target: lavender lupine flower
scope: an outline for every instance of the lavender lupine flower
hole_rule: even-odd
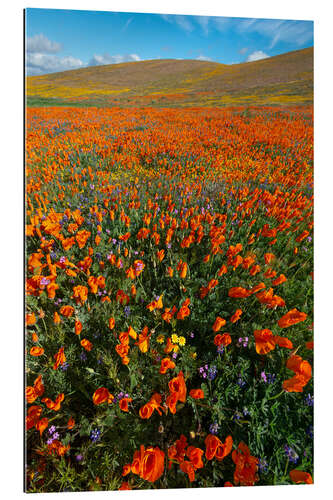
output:
[[[47,444],[50,445],[53,443],[53,438],[51,438],[47,440]]]
[[[129,306],[125,306],[124,308],[124,312],[127,318],[129,317],[130,313],[130,308]]]
[[[308,406],[312,407],[314,404],[314,396],[313,396],[309,393],[304,399],[305,404]]]
[[[101,431],[99,429],[95,429],[91,431],[90,438],[92,442],[97,442],[100,438]]]
[[[215,365],[213,366],[211,366],[208,371],[208,379],[210,380],[214,380],[217,374],[217,369]]]
[[[267,376],[267,383],[270,384],[274,383],[276,380],[276,376],[277,375],[273,374],[268,373]]]
[[[190,338],[194,338],[195,336],[194,332],[191,332],[190,334]]]
[[[223,345],[219,345],[218,347],[217,345],[217,352],[218,354],[222,354],[224,351],[224,347]]]
[[[61,369],[62,371],[66,371],[69,367],[70,366],[68,362],[66,362],[61,365]]]
[[[77,454],[79,455],[76,455],[76,461],[80,462],[81,460],[82,462],[83,456],[81,454]]]
[[[211,424],[209,428],[209,432],[212,434],[216,435],[217,434],[220,427],[217,422],[215,422]]]
[[[56,440],[57,439],[59,438],[59,433],[57,432],[55,432],[52,437],[52,439]]]
[[[61,263],[65,263],[66,259],[65,255],[64,257],[63,255],[61,258],[60,256],[59,262]]]
[[[267,380],[267,377],[264,371],[262,371],[261,374],[261,378],[266,384]]]
[[[80,359],[83,361],[86,361],[87,360],[87,356],[85,352],[83,351],[80,355]]]
[[[48,431],[51,436],[56,430],[56,428],[53,424],[49,429]]]
[[[237,379],[237,383],[242,389],[246,384],[246,383],[239,375],[238,381]]]
[[[172,356],[175,360],[177,358],[177,354],[175,351],[172,355]]]
[[[298,454],[296,452],[293,448],[290,447],[286,444],[284,447],[285,453],[290,462],[296,464],[299,458]]]
[[[259,472],[262,473],[266,473],[268,469],[268,464],[265,458],[260,458],[258,464]]]

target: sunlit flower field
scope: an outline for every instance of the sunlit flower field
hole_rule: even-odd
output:
[[[313,107],[165,108],[27,108],[26,143],[26,491],[32,492],[250,486],[313,483]]]

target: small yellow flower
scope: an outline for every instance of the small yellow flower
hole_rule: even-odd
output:
[[[174,352],[178,352],[179,351],[179,347],[177,344],[173,349]]]
[[[197,353],[195,352],[191,354],[192,358],[195,359],[196,359],[197,355]]]
[[[180,346],[184,346],[186,343],[186,339],[184,338],[186,337],[180,336],[178,340],[178,342]]]
[[[179,341],[178,335],[176,334],[172,334],[171,338],[172,342],[172,343],[177,344]]]
[[[162,344],[164,341],[164,337],[165,339],[164,335],[160,334],[157,338],[158,339],[156,339],[159,344]]]

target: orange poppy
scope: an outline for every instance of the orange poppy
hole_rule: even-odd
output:
[[[60,409],[61,403],[64,399],[64,394],[62,393],[60,394],[59,394],[54,402],[49,398],[43,398],[42,401],[43,402],[46,404],[47,408],[54,410],[52,411],[57,411]]]
[[[34,325],[36,322],[36,318],[34,313],[27,313],[26,316],[26,324],[29,326]]]
[[[240,318],[243,312],[241,309],[237,309],[230,319],[230,322],[233,323],[237,322]]]
[[[130,411],[128,409],[128,403],[132,401],[132,398],[123,397],[119,402],[119,407],[122,411],[126,412]]]
[[[217,346],[223,345],[225,347],[231,343],[231,336],[227,333],[223,333],[225,334],[217,334],[214,338],[214,344]]]
[[[232,452],[232,459],[236,466],[234,473],[234,482],[236,485],[240,484],[242,486],[253,486],[259,479],[257,472],[258,468],[258,464],[259,460],[255,457],[251,456],[249,449],[242,441],[238,446],[238,448]]]
[[[67,305],[60,307],[60,314],[66,317],[70,317],[72,316],[74,312],[74,308],[71,306]]]
[[[167,357],[161,360],[161,364],[159,372],[160,374],[164,374],[170,369],[176,368],[174,367],[176,366],[175,363]]]
[[[93,345],[90,341],[86,339],[82,339],[81,342],[81,346],[87,351],[91,351],[93,347]]]
[[[231,287],[228,292],[228,296],[234,298],[245,298],[249,296],[250,295],[250,291],[242,287]]]
[[[174,378],[169,381],[169,389],[171,393],[175,393],[177,396],[178,400],[184,403],[185,403],[186,399],[186,393],[187,391],[183,373],[184,372],[180,371],[177,377]]]
[[[44,354],[44,348],[35,346],[30,349],[30,354],[35,357],[36,357],[40,356]]]
[[[80,334],[82,330],[82,323],[78,320],[76,320],[75,323],[75,333],[76,335],[80,335]]]
[[[75,421],[73,417],[70,417],[67,423],[67,429],[71,430],[72,429],[75,427]]]
[[[190,396],[195,399],[203,399],[204,397],[204,393],[202,389],[192,389],[191,391],[190,389],[189,396]]]
[[[278,326],[281,328],[285,328],[306,320],[307,316],[307,314],[299,311],[295,308],[294,308],[281,317],[278,322]]]
[[[309,484],[313,484],[313,480],[311,475],[308,473],[300,470],[294,469],[295,470],[291,470],[289,474],[290,478],[293,482],[297,484],[304,483]]]
[[[93,397],[93,401],[95,405],[99,405],[107,401],[108,401],[110,394],[107,388],[103,387],[101,387],[94,392]]]
[[[214,332],[218,332],[226,323],[226,321],[225,319],[218,316],[215,321],[212,328]]]
[[[35,425],[37,431],[38,430],[40,433],[40,435],[42,435],[44,431],[48,426],[48,422],[49,422],[47,418],[45,417],[37,421]]]
[[[58,352],[54,355],[55,363],[53,367],[54,370],[57,370],[58,367],[66,362],[66,357],[64,351],[64,347],[61,347]]]

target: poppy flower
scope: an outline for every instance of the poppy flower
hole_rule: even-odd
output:
[[[210,433],[206,438],[205,443],[206,447],[206,451],[205,455],[207,460],[211,460],[215,457],[219,461],[220,461],[231,452],[232,448],[233,441],[231,435],[227,436],[223,444],[220,439],[216,436]]]
[[[66,317],[70,317],[72,316],[74,312],[74,308],[71,306],[67,305],[60,307],[60,314]]]
[[[61,319],[58,313],[56,312],[54,312],[54,324],[60,324],[61,320]]]
[[[66,362],[66,357],[64,351],[64,347],[61,347],[58,352],[54,355],[55,363],[53,367],[54,370],[57,370],[58,367]]]
[[[26,324],[29,326],[34,325],[36,322],[36,318],[34,313],[27,313],[26,316]]]
[[[169,387],[170,393],[174,393],[178,395],[177,396],[178,400],[184,403],[185,403],[186,399],[186,393],[187,391],[183,373],[181,370],[176,378],[171,379],[169,383]]]
[[[283,389],[289,392],[303,392],[303,387],[308,383],[311,378],[312,374],[312,369],[310,364],[297,355],[293,355],[287,360],[286,367],[295,373],[294,377],[283,382]]]
[[[86,339],[82,339],[81,342],[81,346],[87,351],[91,351],[93,347],[93,345],[90,341]]]
[[[130,411],[128,409],[128,403],[132,401],[132,398],[123,397],[119,402],[119,407],[122,411],[126,412]]]
[[[245,298],[249,296],[250,295],[250,291],[242,287],[231,287],[228,292],[228,296],[232,298]]]
[[[30,349],[30,354],[35,357],[38,357],[43,355],[44,353],[44,349],[45,348],[34,346]]]
[[[289,472],[290,479],[295,483],[297,484],[304,483],[309,484],[313,484],[313,480],[311,475],[308,473],[300,470],[294,469]]]
[[[255,457],[251,456],[248,446],[241,442],[238,446],[238,448],[232,452],[232,459],[236,466],[234,473],[234,481],[235,485],[248,486],[253,486],[259,479],[257,472],[259,460]]]
[[[204,397],[204,393],[202,389],[192,389],[191,391],[190,389],[189,396],[190,396],[195,399],[203,399]]]
[[[201,449],[193,446],[188,446],[186,450],[186,454],[189,458],[192,465],[195,469],[203,468],[204,465],[202,461],[202,456],[205,452]]]
[[[190,482],[193,482],[195,479],[195,469],[191,461],[184,461],[180,463],[180,468],[183,472],[187,474]]]
[[[40,436],[42,435],[44,431],[48,426],[48,422],[49,422],[47,418],[45,417],[37,421],[35,425],[37,431],[38,430],[40,432]]]
[[[175,363],[167,357],[161,360],[161,364],[159,372],[160,374],[164,374],[170,369],[176,368],[174,367],[176,366]]]
[[[42,401],[43,402],[46,404],[47,408],[51,409],[54,411],[59,411],[61,404],[61,403],[64,399],[64,394],[62,393],[58,395],[55,401],[53,401],[49,398],[43,398]]]
[[[226,321],[225,319],[218,316],[215,321],[212,327],[212,328],[214,332],[218,332],[226,323]]]
[[[223,345],[225,347],[231,343],[231,336],[227,333],[223,333],[225,334],[217,334],[214,338],[214,344],[217,346]]]
[[[73,417],[70,417],[67,423],[67,429],[71,430],[72,429],[75,427],[75,421]]]
[[[256,348],[256,352],[259,354],[266,354],[270,351],[274,349],[276,344],[274,338],[274,336],[271,330],[267,329],[262,329],[264,330],[255,330],[254,333],[255,342]]]
[[[82,323],[78,320],[76,320],[75,323],[75,334],[78,335],[81,333],[82,329]]]
[[[294,308],[281,317],[278,322],[278,326],[281,328],[285,328],[306,320],[307,316],[307,314],[299,311],[295,308]]]
[[[237,322],[240,318],[243,312],[241,309],[237,309],[230,319],[230,322],[233,323]]]
[[[93,401],[95,405],[99,405],[107,401],[108,401],[110,394],[107,388],[103,387],[101,387],[94,392],[93,397]]]
[[[132,472],[138,474],[141,478],[146,480],[150,482],[154,482],[159,479],[162,475],[164,471],[164,460],[165,456],[164,452],[157,447],[148,447],[147,449],[141,444],[140,451],[134,454],[132,466]]]

